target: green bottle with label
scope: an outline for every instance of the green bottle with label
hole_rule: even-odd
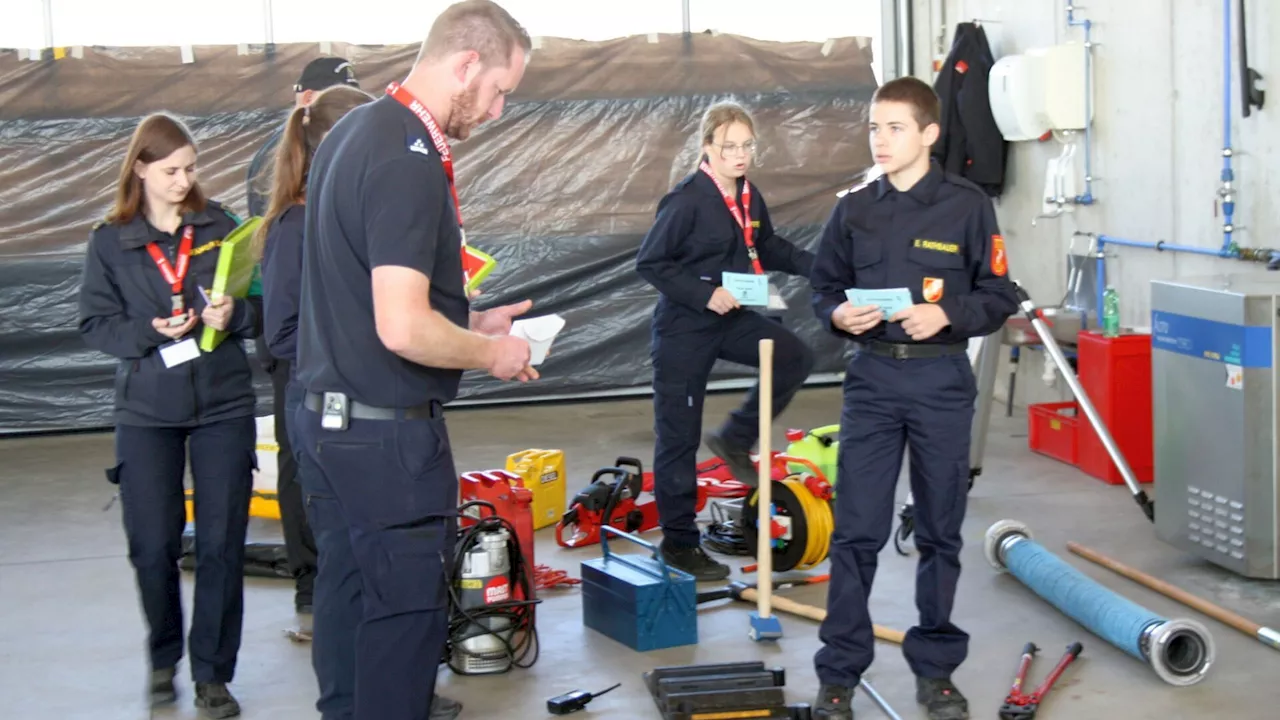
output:
[[[1120,336],[1120,313],[1118,291],[1112,286],[1108,286],[1104,293],[1103,300],[1102,328],[1104,337],[1113,338]]]

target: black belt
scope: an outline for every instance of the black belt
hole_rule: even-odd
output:
[[[911,343],[893,343],[877,340],[858,342],[858,349],[877,355],[899,359],[910,359],[933,358],[951,355],[967,353],[968,343],[939,344]]]
[[[370,406],[348,399],[349,417],[354,419],[371,420],[395,420],[400,419],[413,420],[442,418],[444,414],[443,404],[436,399],[416,406],[405,408],[386,408]],[[323,394],[307,391],[304,400],[304,404],[307,409],[317,412],[321,412],[323,407]]]

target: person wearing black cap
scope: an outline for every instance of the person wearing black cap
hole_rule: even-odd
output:
[[[336,85],[343,84],[359,88],[352,63],[342,57],[321,57],[308,62],[293,87],[295,98],[293,109],[310,105],[320,91]],[[266,176],[277,145],[283,133],[283,124],[268,139],[255,155],[250,164],[247,175],[247,200],[250,217],[261,217],[266,211],[269,200],[271,184]]]
[[[277,445],[277,492],[288,565],[295,579],[295,609],[300,614],[309,615],[312,610],[314,581],[317,571],[317,552],[315,539],[306,518],[301,489],[297,482],[297,465],[285,426],[285,395],[291,373],[290,360],[274,357],[267,346],[265,334],[259,333],[255,341],[255,353],[265,371],[269,374],[273,388],[274,433]],[[295,95],[294,109],[310,106],[322,90],[339,85],[359,86],[350,61],[339,57],[322,57],[308,62],[293,88]],[[250,216],[262,216],[266,213],[271,185],[268,169],[284,131],[283,123],[268,139],[252,160],[248,173],[247,199]],[[261,298],[251,290],[251,302],[261,303]],[[257,303],[258,317],[263,317],[261,305]]]

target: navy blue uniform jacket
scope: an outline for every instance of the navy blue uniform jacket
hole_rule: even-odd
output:
[[[152,227],[141,214],[125,225],[101,223],[93,229],[88,243],[79,303],[80,333],[89,347],[119,359],[114,382],[116,424],[161,427],[189,427],[254,414],[255,403],[250,368],[241,340],[255,336],[256,314],[251,304],[237,298],[227,330],[231,333],[214,351],[172,368],[166,368],[158,349],[172,341],[152,327],[152,319],[171,315],[171,289],[145,247],[154,239],[173,263],[183,229],[190,223],[195,226],[192,254],[183,287],[185,304],[199,315],[205,305],[197,287],[211,288],[221,240],[238,225],[238,220],[219,204],[211,200],[204,211],[186,214],[175,236]],[[185,338],[199,339],[204,326],[199,320]]]
[[[637,256],[637,272],[661,294],[655,309],[654,331],[659,333],[697,331],[713,325],[723,318],[706,307],[724,272],[751,273],[752,269],[742,230],[728,209],[715,183],[704,172],[696,171],[680,181],[659,203],[655,222],[643,240]],[[753,242],[764,270],[808,277],[814,262],[814,254],[799,248],[775,233],[763,195],[753,182],[750,213],[753,229]],[[742,183],[739,179],[736,192],[740,210]]]
[[[305,224],[305,207],[299,203],[288,208],[275,219],[269,229],[262,259],[264,319],[264,332],[266,343],[273,357],[292,362],[296,359],[298,319],[300,303],[303,239]]]
[[[840,198],[824,229],[811,279],[815,314],[837,335],[860,341],[875,339],[898,343],[914,343],[898,322],[883,321],[857,337],[832,326],[831,313],[846,300],[845,289],[909,288],[914,304],[937,303],[945,312],[951,324],[923,343],[957,343],[996,332],[1017,309],[1016,289],[1007,276],[1007,257],[990,199],[974,183],[941,170],[935,161],[927,174],[905,193],[895,189],[885,175]]]

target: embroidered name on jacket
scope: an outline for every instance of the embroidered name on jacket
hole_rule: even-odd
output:
[[[914,239],[914,247],[917,248],[952,254],[960,254],[960,244],[922,239]]]

